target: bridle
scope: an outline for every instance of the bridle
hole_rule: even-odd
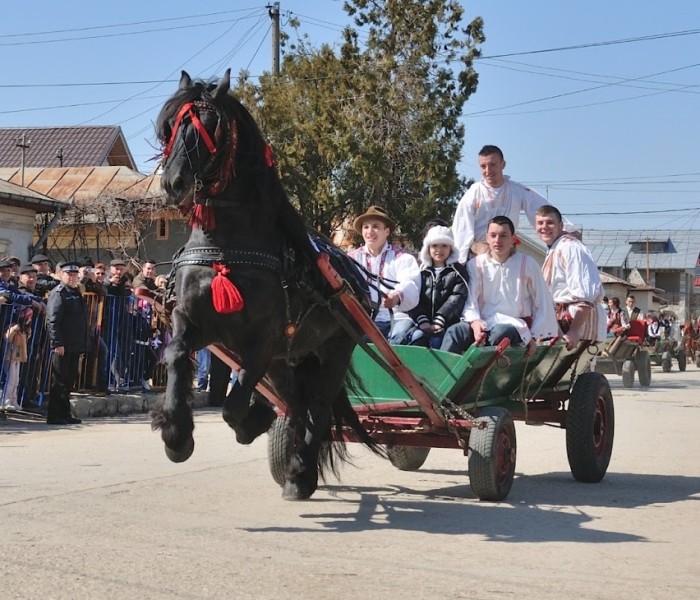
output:
[[[172,153],[173,147],[184,120],[188,118],[200,136],[210,155],[201,167],[200,172],[194,173],[195,185],[195,201],[220,194],[226,186],[231,178],[235,176],[235,159],[238,143],[238,127],[235,119],[229,120],[223,112],[216,106],[209,102],[201,100],[195,100],[183,104],[176,115],[170,136],[163,151],[162,166],[165,166]],[[218,118],[213,140],[198,114],[202,112],[214,112]],[[216,159],[223,156],[218,169],[213,169]]]

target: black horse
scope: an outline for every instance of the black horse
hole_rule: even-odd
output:
[[[175,306],[172,315],[173,338],[166,350],[168,381],[164,398],[154,411],[152,427],[161,430],[168,457],[175,462],[186,461],[194,450],[192,414],[188,402],[191,398],[194,367],[192,352],[214,343],[222,344],[235,354],[242,367],[223,407],[223,419],[234,429],[238,442],[248,444],[268,430],[277,415],[271,404],[253,390],[264,376],[287,406],[293,444],[292,457],[286,472],[283,496],[288,499],[306,499],[314,493],[325,466],[335,471],[338,458],[347,458],[343,445],[329,443],[334,429],[350,426],[360,440],[377,452],[381,452],[364,430],[350,404],[345,388],[357,330],[315,265],[319,249],[331,253],[333,265],[343,274],[367,308],[366,284],[352,261],[325,239],[309,232],[285,193],[273,163],[271,151],[249,112],[230,93],[230,69],[217,84],[194,80],[183,71],[178,90],[164,105],[157,120],[157,136],[164,145],[162,183],[169,203],[176,205],[185,213],[192,211],[190,239],[173,259]]]

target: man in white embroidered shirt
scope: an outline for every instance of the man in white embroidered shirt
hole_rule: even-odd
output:
[[[381,206],[371,206],[366,212],[356,218],[353,225],[356,231],[362,235],[365,245],[348,253],[369,272],[396,283],[379,284],[379,288],[386,294],[380,299],[377,291],[370,286],[373,301],[381,306],[374,319],[377,326],[391,344],[406,344],[408,332],[413,328],[413,321],[406,312],[418,305],[421,279],[419,268],[415,258],[410,254],[394,247],[388,243],[389,234],[395,229],[395,223]]]
[[[535,227],[535,213],[539,206],[547,204],[547,200],[534,190],[513,180],[503,172],[507,164],[500,148],[494,145],[486,145],[479,151],[478,162],[483,180],[474,183],[465,193],[459,202],[455,214],[452,227],[456,247],[459,253],[459,262],[466,263],[470,256],[470,252],[475,255],[487,250],[486,238],[487,226],[492,218],[500,215],[507,216],[517,228],[521,211]],[[565,221],[568,230],[573,232],[573,225]]]
[[[605,340],[607,320],[605,311],[601,304],[604,292],[598,268],[589,251],[577,236],[565,232],[560,211],[552,205],[543,205],[536,210],[536,231],[541,240],[548,246],[548,252],[542,268],[543,276],[552,293],[567,349],[571,350],[577,346],[580,340],[586,340],[594,342]]]
[[[531,355],[536,349],[535,340],[556,337],[558,329],[551,295],[542,276],[538,263],[532,257],[516,252],[515,243],[515,229],[512,221],[506,216],[495,216],[488,224],[487,235],[488,251],[473,258],[466,266],[469,274],[470,290],[461,321],[447,329],[440,350],[462,353],[475,341],[479,342],[485,334],[487,345],[496,345],[505,338],[509,339],[512,345],[520,344],[526,347],[526,355]]]

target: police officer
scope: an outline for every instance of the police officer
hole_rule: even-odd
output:
[[[71,416],[70,393],[78,377],[80,355],[88,350],[88,308],[78,288],[78,277],[80,264],[69,260],[59,265],[61,269],[61,283],[50,292],[47,305],[47,319],[52,355],[52,377],[46,423],[59,425],[80,424],[81,420]]]

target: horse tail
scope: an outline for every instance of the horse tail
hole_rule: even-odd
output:
[[[337,427],[344,425],[349,426],[362,444],[366,446],[376,454],[385,458],[387,457],[386,453],[382,445],[378,444],[369,434],[360,421],[355,410],[353,408],[348,396],[348,390],[355,395],[368,395],[363,383],[351,364],[348,369],[345,380],[345,386],[341,391],[333,407],[334,413],[334,421]]]
[[[332,406],[332,421],[330,425],[329,436],[321,445],[319,450],[318,461],[319,476],[325,481],[325,473],[330,470],[336,478],[340,478],[338,467],[342,463],[353,464],[342,436],[344,428],[350,428],[360,442],[381,458],[389,458],[383,446],[373,440],[361,423],[349,399],[347,391],[367,393],[361,380],[350,365],[345,380],[345,387],[341,388]]]

